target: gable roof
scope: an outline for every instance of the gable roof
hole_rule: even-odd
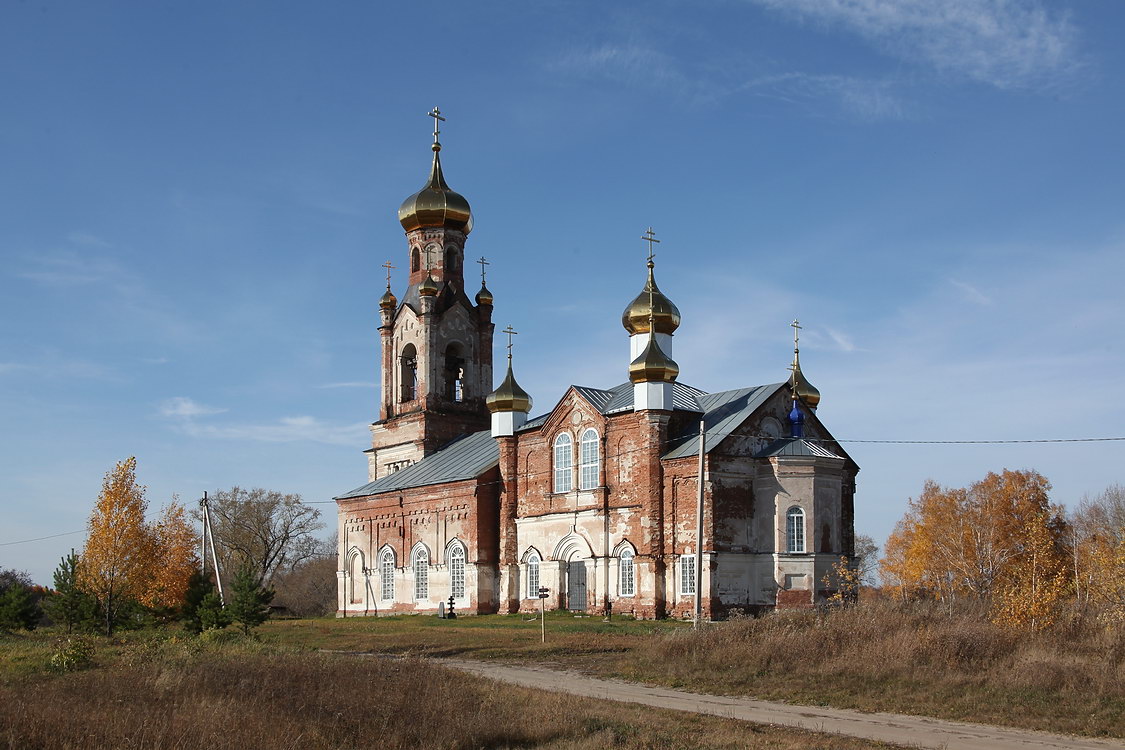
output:
[[[804,438],[788,437],[776,440],[761,450],[754,454],[753,458],[765,458],[774,456],[787,457],[805,457],[830,458],[845,460],[843,456],[839,455],[817,442],[812,442]]]
[[[634,410],[633,383],[622,383],[608,390],[576,385],[570,386],[603,415],[607,415]],[[677,410],[696,412],[704,411],[700,404],[700,399],[708,395],[698,388],[674,381],[673,386],[673,407]],[[531,430],[541,426],[549,419],[553,411],[530,419],[519,431]]]
[[[705,449],[708,453],[747,419],[786,383],[775,383],[703,395],[698,400],[702,408],[705,433]],[[661,458],[666,459],[681,458],[697,454],[698,448],[698,425],[692,424],[687,427],[684,432],[670,440],[670,448]]]
[[[499,444],[491,435],[490,429],[463,436],[414,464],[355,489],[337,496],[336,500],[366,496],[397,490],[471,479],[498,465],[499,457]]]

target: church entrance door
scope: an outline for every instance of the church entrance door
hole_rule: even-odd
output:
[[[579,558],[570,560],[567,564],[567,601],[568,609],[575,611],[585,611],[587,595],[587,573],[585,561]]]

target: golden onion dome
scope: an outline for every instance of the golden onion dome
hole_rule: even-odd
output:
[[[436,296],[440,290],[438,283],[437,283],[428,272],[426,279],[419,284],[418,291],[419,295],[424,296]]]
[[[460,231],[467,235],[472,230],[472,215],[468,201],[460,194],[450,189],[443,176],[439,153],[441,149],[440,143],[435,142],[433,146],[434,156],[431,173],[428,182],[421,190],[405,199],[401,205],[398,214],[399,220],[405,231],[429,227],[443,227]]]
[[[793,368],[794,376],[791,382],[791,390],[795,390],[796,395],[809,407],[815,410],[821,399],[821,395],[818,389],[810,383],[804,375],[799,364],[799,360],[795,358]],[[795,381],[795,388],[792,382]]]
[[[679,368],[676,362],[663,352],[656,341],[655,337],[650,337],[647,345],[640,355],[629,364],[629,378],[632,383],[653,382],[673,382],[678,377]]]
[[[389,287],[381,298],[379,305],[382,310],[392,310],[396,308],[398,303],[397,299]]]
[[[681,319],[680,313],[676,305],[659,290],[654,279],[654,264],[649,260],[648,267],[648,279],[644,288],[626,308],[622,315],[622,324],[630,334],[648,333],[651,319],[653,327],[657,333],[672,334],[679,327]]]
[[[493,296],[482,281],[482,286],[476,295],[475,299],[478,305],[493,305],[494,301]]]
[[[490,413],[507,412],[521,412],[526,413],[530,412],[533,402],[531,396],[519,386],[515,379],[512,368],[511,361],[509,359],[507,373],[505,378],[498,388],[486,397],[485,402]]]

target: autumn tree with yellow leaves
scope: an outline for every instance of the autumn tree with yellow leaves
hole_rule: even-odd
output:
[[[174,502],[164,510],[160,522],[153,526],[146,523],[147,502],[144,487],[136,482],[136,458],[130,457],[116,465],[104,478],[103,487],[89,521],[86,545],[78,561],[77,584],[97,601],[106,634],[110,635],[126,608],[137,602],[152,606],[174,606],[182,600],[188,578],[195,566],[195,533],[188,523],[182,506]]]
[[[910,501],[908,511],[887,540],[880,570],[885,581],[902,596],[930,596],[952,604],[956,598],[969,598],[991,603],[996,621],[1039,629],[1049,624],[1067,588],[1065,539],[1067,528],[1061,509],[1049,503],[1050,482],[1036,471],[1005,471],[990,474],[966,488],[946,488],[927,480],[919,497]]]

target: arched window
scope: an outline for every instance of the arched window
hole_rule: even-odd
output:
[[[465,596],[465,550],[460,544],[456,544],[450,549],[449,556],[449,563],[451,595],[456,599],[463,599]]]
[[[456,342],[451,342],[446,349],[444,365],[445,369],[446,395],[452,402],[463,402],[465,397],[464,388],[464,372],[465,358],[460,344]]]
[[[411,248],[411,272],[416,272],[420,270],[420,250],[416,247]]]
[[[619,596],[635,596],[635,579],[634,564],[635,552],[630,548],[625,548],[620,552],[619,559]]]
[[[453,246],[448,246],[445,251],[444,262],[444,268],[446,279],[457,272],[457,248]]]
[[[569,492],[573,487],[573,461],[572,438],[568,433],[562,433],[556,439],[554,445],[554,493]]]
[[[598,443],[599,439],[597,431],[591,428],[584,431],[580,439],[580,456],[579,489],[588,490],[599,486],[600,460]]]
[[[428,551],[422,547],[418,547],[413,555],[414,589],[414,600],[419,601],[428,599],[428,578],[429,556]]]
[[[403,348],[400,360],[400,378],[402,393],[401,400],[405,402],[414,401],[417,397],[417,353],[413,344],[408,344]]]
[[[803,510],[800,507],[794,506],[787,511],[786,518],[786,551],[789,553],[805,553],[805,518]]]
[[[389,549],[385,549],[381,554],[379,563],[381,590],[381,599],[385,601],[390,601],[394,599],[394,588],[395,560],[393,551]]]
[[[533,552],[527,557],[526,561],[527,577],[526,598],[539,598],[540,578],[539,576],[540,560],[538,553]]]

